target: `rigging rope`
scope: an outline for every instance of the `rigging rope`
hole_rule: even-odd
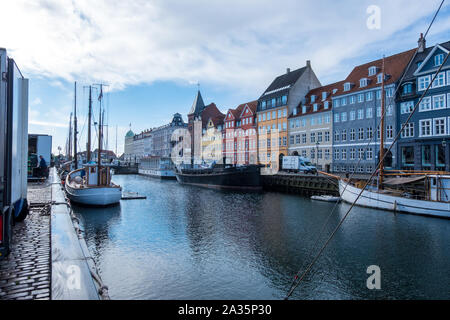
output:
[[[398,132],[396,137],[382,158],[362,189],[357,198],[352,204],[348,211],[333,232],[307,269],[303,272],[301,276],[299,277],[301,270],[303,270],[312,253],[317,247],[318,243],[321,238],[324,231],[327,226],[330,219],[333,215],[338,205],[339,201],[336,202],[331,212],[328,216],[318,235],[311,251],[301,268],[294,277],[287,295],[285,298],[287,300],[292,294],[317,260],[340,227],[345,220],[363,192],[372,180],[375,174],[398,139],[401,133],[421,102],[433,82],[447,60],[448,58],[448,54],[435,75],[413,110],[407,120],[402,126],[401,130]],[[406,74],[418,52],[418,48],[417,48],[399,82],[400,84],[402,82]],[[425,38],[434,22],[445,0],[442,1],[431,22],[424,37]],[[381,118],[386,116],[387,109],[385,108],[384,112],[381,116],[376,129],[378,130],[381,124]],[[376,135],[374,133],[364,149],[365,150],[369,147]],[[344,193],[355,173],[353,172],[343,190]],[[397,86],[392,96],[395,97],[401,86]],[[356,166],[357,168],[362,160],[362,158],[360,158]],[[380,134],[384,134],[384,132],[380,132]]]

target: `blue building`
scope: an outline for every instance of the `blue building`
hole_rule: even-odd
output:
[[[398,150],[400,157],[399,169],[408,170],[427,170],[450,171],[450,59],[448,59],[432,84],[428,92],[420,104],[402,133],[398,145]],[[405,123],[415,105],[427,88],[433,76],[442,64],[450,49],[450,41],[427,48],[425,40],[422,35],[419,41],[418,52],[408,69],[402,82],[397,105],[399,116],[399,126]]]
[[[382,68],[383,64],[383,58],[355,67],[344,81],[338,93],[332,97],[333,111],[333,160],[332,171],[345,173],[349,172],[370,173],[376,168],[379,160],[380,142],[381,134],[379,127],[381,116],[381,88],[383,80]],[[398,124],[395,100],[394,94],[399,81],[414,53],[415,49],[390,56],[384,59],[385,107],[386,112],[384,136],[385,150],[393,143]],[[395,168],[397,164],[396,146],[388,153],[384,163],[387,168]]]

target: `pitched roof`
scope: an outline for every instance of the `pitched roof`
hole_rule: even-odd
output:
[[[224,121],[225,115],[218,110],[217,106],[213,103],[209,104],[211,105],[206,106],[202,112],[201,111],[202,127],[206,129],[209,120],[211,119],[213,122],[215,126],[222,125]]]
[[[288,91],[291,86],[297,82],[297,81],[303,74],[307,68],[306,66],[299,69],[292,71],[286,73],[277,77],[273,81],[260,97],[260,99],[264,97],[271,98],[272,93],[277,93],[278,96],[282,91]]]
[[[244,104],[244,108],[246,106],[248,106],[250,110],[251,110],[254,115],[256,114],[258,102],[257,100],[253,101],[252,101]],[[242,110],[241,115],[242,113],[245,110]]]
[[[227,113],[231,112],[234,120],[240,120],[242,114],[246,106],[248,106],[253,113],[254,114],[256,114],[257,105],[258,101],[253,101],[245,103],[239,105],[237,108],[233,109],[229,109]]]
[[[409,68],[405,73],[404,82],[413,80],[415,78],[414,73],[417,71],[418,67],[417,63],[419,62],[423,62],[431,52],[437,46],[435,45],[425,49],[422,53],[418,52],[417,53]],[[439,44],[439,45],[447,50],[450,50],[450,41],[449,41]]]
[[[369,89],[378,87],[382,84],[377,83],[377,75],[381,73],[383,61],[383,59],[379,59],[355,67],[343,83],[351,83],[351,89],[344,92],[341,91],[341,94],[347,94]],[[416,49],[412,49],[385,58],[384,61],[386,78],[385,81],[385,86],[394,83],[399,80],[407,66],[413,56]],[[366,87],[360,87],[360,80],[364,78],[369,79]],[[375,75],[369,76],[369,67],[377,67]],[[341,88],[343,90],[343,84]]]
[[[200,91],[198,91],[192,106],[190,111],[189,114],[189,115],[194,114],[198,115],[199,114],[205,109],[205,107]]]
[[[343,93],[343,85],[346,81],[341,81],[323,86],[310,90],[305,97],[305,102],[301,102],[297,108],[297,115],[291,115],[290,118],[302,116],[314,113],[319,113],[324,111],[328,111],[332,110],[332,97]],[[322,99],[322,95],[323,91],[327,93],[326,99]],[[306,113],[302,113],[302,107],[306,105]],[[315,102],[311,102],[311,97],[314,95],[316,98]],[[317,103],[317,111],[314,112],[313,105]],[[328,104],[328,109],[324,109],[324,105],[327,100]]]

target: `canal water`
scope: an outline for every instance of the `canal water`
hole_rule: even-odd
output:
[[[146,200],[121,201],[120,206],[104,209],[74,208],[85,229],[88,247],[93,255],[103,281],[108,284],[111,299],[283,299],[296,272],[311,259],[311,248],[335,204],[314,201],[297,196],[277,193],[244,193],[224,192],[180,185],[175,181],[162,181],[140,176],[114,176],[113,181],[123,186],[124,191],[133,191],[147,196]],[[445,220],[355,207],[307,278],[297,289],[292,299],[450,299],[450,220]],[[381,268],[381,290],[367,290],[367,267],[375,264]],[[339,204],[326,229],[329,235],[350,206],[346,204]]]

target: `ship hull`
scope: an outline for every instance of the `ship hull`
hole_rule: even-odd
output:
[[[260,171],[259,167],[242,168],[233,168],[230,170],[225,170],[221,171],[213,170],[208,173],[201,173],[190,170],[179,172],[176,173],[176,177],[179,183],[183,184],[209,188],[223,190],[261,191],[262,189]]]
[[[100,187],[79,189],[77,188],[73,188],[66,183],[65,186],[67,195],[70,200],[75,203],[88,206],[107,206],[114,205],[120,203],[121,197],[122,196],[120,188],[112,187],[106,187],[104,188]]]
[[[175,174],[173,170],[161,170],[147,169],[143,169],[139,168],[139,174],[142,175],[154,178],[165,180],[176,180],[176,178]]]
[[[430,216],[444,218],[450,218],[450,202],[445,202],[431,201],[412,199],[401,197],[393,196],[367,190],[364,190],[356,203],[359,206],[402,212],[406,213]],[[339,180],[339,189],[342,200],[348,203],[353,203],[357,198],[362,189],[358,188],[349,184],[342,180]]]

